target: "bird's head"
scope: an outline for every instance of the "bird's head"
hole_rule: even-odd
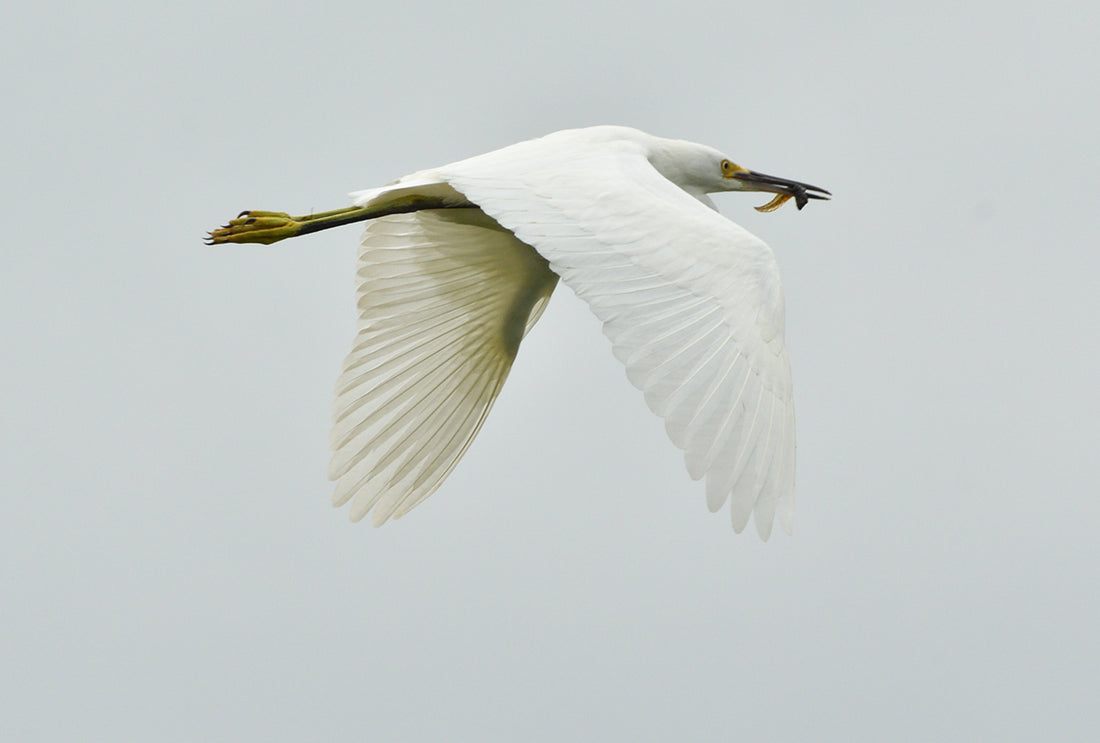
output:
[[[828,199],[832,194],[819,187],[750,170],[736,164],[720,152],[710,147],[681,140],[653,138],[649,141],[647,156],[653,166],[667,178],[705,203],[711,203],[705,194],[729,191],[757,191],[777,194],[772,201],[755,209],[764,212],[773,211],[793,197],[799,210],[811,199]]]

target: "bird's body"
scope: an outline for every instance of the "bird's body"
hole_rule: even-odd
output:
[[[776,512],[789,531],[793,509],[795,442],[790,370],[784,339],[784,306],[780,278],[772,252],[765,244],[717,212],[707,194],[722,190],[765,190],[780,194],[770,208],[793,196],[802,205],[821,189],[748,171],[733,164],[714,149],[621,127],[595,127],[559,132],[445,166],[415,173],[386,186],[352,194],[355,206],[307,219],[256,211],[213,233],[213,241],[269,241],[351,221],[370,219],[362,240],[358,271],[359,331],[337,386],[330,477],[338,481],[333,502],[348,503],[356,520],[372,510],[376,525],[408,511],[437,489],[473,440],[507,376],[523,336],[539,318],[560,276],[603,322],[616,354],[685,457],[690,476],[707,480],[707,503],[715,511],[729,499],[733,526],[739,532],[755,511],[758,532],[767,539]]]

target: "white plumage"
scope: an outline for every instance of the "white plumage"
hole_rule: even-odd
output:
[[[616,356],[685,457],[691,478],[706,478],[707,505],[715,512],[729,499],[733,529],[741,532],[753,512],[760,537],[768,538],[775,515],[791,531],[795,473],[795,433],[790,368],[784,340],[784,304],[779,273],[771,250],[761,241],[717,212],[706,193],[725,190],[764,190],[796,197],[800,206],[820,189],[747,171],[706,146],[655,137],[623,127],[598,127],[557,133],[435,169],[418,172],[385,187],[352,194],[358,208],[370,213],[418,200],[436,206],[371,219],[363,237],[358,270],[359,331],[337,386],[330,477],[336,481],[335,504],[350,502],[353,520],[372,512],[375,525],[406,513],[438,488],[474,439],[506,378],[523,336],[539,318],[559,277],[599,316]]]
[[[371,221],[363,237],[358,274],[359,331],[336,387],[330,478],[338,480],[333,502],[340,506],[352,498],[351,517],[357,520],[373,508],[375,524],[403,514],[432,493],[455,466],[479,430],[508,373],[523,336],[540,315],[557,281],[544,259],[478,209],[440,209],[394,215]]]

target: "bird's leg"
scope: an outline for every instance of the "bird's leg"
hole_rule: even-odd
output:
[[[368,209],[352,206],[308,215],[295,217],[283,212],[256,210],[244,211],[225,225],[210,232],[206,239],[207,244],[240,243],[256,243],[269,244],[292,237],[369,218],[374,215]]]
[[[209,232],[204,242],[210,245],[229,243],[254,243],[269,244],[290,238],[352,223],[389,215],[428,209],[467,207],[472,205],[465,203],[459,203],[439,197],[414,194],[406,194],[386,201],[365,206],[354,206],[296,217],[283,212],[255,210],[244,211],[225,225]]]

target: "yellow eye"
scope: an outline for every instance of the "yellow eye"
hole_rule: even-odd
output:
[[[720,165],[722,172],[724,176],[729,176],[733,174],[737,169],[733,163],[727,159],[723,159]]]

